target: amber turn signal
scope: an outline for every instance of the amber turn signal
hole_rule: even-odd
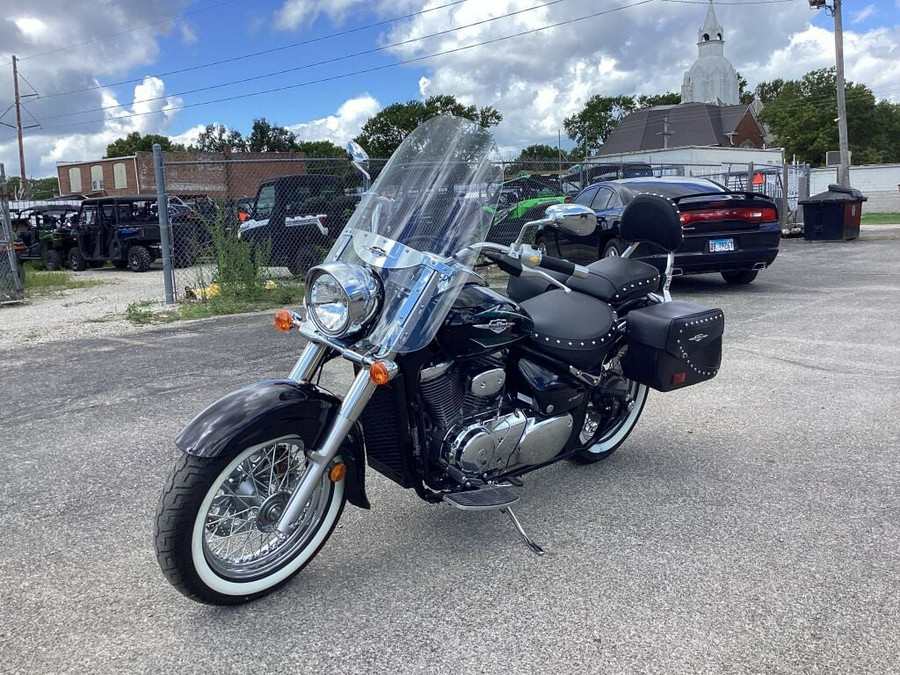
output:
[[[345,478],[347,470],[346,464],[340,463],[334,466],[329,473],[329,477],[332,482],[335,483],[339,482]]]
[[[387,364],[383,361],[376,361],[370,368],[370,378],[376,385],[381,386],[387,384],[391,378],[390,370]]]
[[[293,318],[290,311],[283,309],[275,313],[274,325],[279,331],[288,332],[293,328]]]

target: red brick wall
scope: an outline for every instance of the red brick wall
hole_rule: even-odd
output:
[[[736,147],[743,147],[745,142],[749,140],[753,148],[764,148],[764,143],[763,132],[751,112],[748,111],[735,128],[735,134],[733,138],[733,145]]]

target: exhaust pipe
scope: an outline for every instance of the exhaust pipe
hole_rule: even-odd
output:
[[[754,264],[752,269],[755,271],[762,270],[766,268],[766,263],[762,262],[759,262]]]

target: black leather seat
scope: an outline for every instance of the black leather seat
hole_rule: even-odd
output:
[[[534,327],[529,341],[539,350],[564,362],[581,369],[590,369],[600,364],[613,341],[616,315],[607,303],[583,293],[576,292],[566,293],[561,289],[555,289],[535,296],[519,304],[533,321]]]
[[[588,266],[590,273],[587,278],[570,277],[566,283],[570,288],[590,295],[616,306],[658,290],[660,281],[659,271],[652,265],[627,258],[611,257],[598,260]]]

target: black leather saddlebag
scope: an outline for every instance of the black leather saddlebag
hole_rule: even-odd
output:
[[[722,310],[684,301],[672,301],[628,312],[626,335],[629,347],[621,362],[624,376],[663,392],[710,380],[717,374],[721,360],[724,317]]]

